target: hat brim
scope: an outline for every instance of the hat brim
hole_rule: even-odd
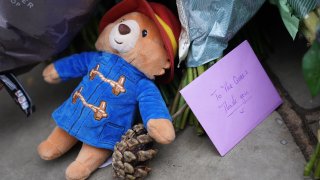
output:
[[[168,9],[164,6],[157,3],[148,2],[145,0],[123,0],[117,4],[108,11],[105,14],[100,22],[99,28],[99,32],[102,32],[105,27],[109,24],[112,23],[124,15],[133,12],[138,12],[142,13],[148,17],[153,20],[159,30],[161,36],[170,62],[170,67],[163,76],[157,78],[158,81],[165,83],[172,81],[174,74],[174,54],[172,45],[168,36],[164,29],[155,16],[156,14],[152,7],[157,6],[160,8],[167,10],[165,9]]]

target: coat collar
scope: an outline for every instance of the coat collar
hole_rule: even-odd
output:
[[[115,54],[113,54],[106,52],[100,52],[102,57],[104,58],[108,58],[109,59],[105,61],[109,62],[106,64],[119,64],[117,65],[121,66],[121,74],[123,74],[127,78],[135,83],[141,79],[143,78],[147,78],[147,76],[135,67],[126,61],[121,57]],[[105,64],[104,62],[103,64]]]

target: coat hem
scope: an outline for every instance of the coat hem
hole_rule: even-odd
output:
[[[86,139],[76,135],[70,132],[66,127],[59,123],[60,122],[54,119],[54,122],[55,120],[57,126],[65,131],[70,135],[76,138],[77,140],[81,141],[81,142],[86,144],[97,148],[101,148],[113,151],[114,149],[114,145],[115,147],[116,142],[112,143],[113,142],[108,143],[104,142],[99,142],[98,144],[94,143],[91,142]]]

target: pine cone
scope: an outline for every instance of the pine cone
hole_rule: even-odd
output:
[[[148,135],[146,130],[143,126],[143,124],[138,124],[133,127],[133,129],[129,129],[126,134],[122,136],[121,142],[119,142],[115,145],[113,154],[112,158],[112,164],[114,172],[114,177],[127,180],[131,180],[142,179],[147,176],[152,169],[146,166],[146,161],[152,159],[156,154],[158,150],[152,149],[153,143],[152,138]]]

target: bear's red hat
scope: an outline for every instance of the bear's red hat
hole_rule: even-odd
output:
[[[102,32],[105,27],[109,24],[115,21],[125,14],[133,12],[138,12],[142,13],[152,19],[155,23],[159,30],[171,64],[170,69],[164,76],[160,78],[160,81],[165,83],[169,82],[173,79],[174,73],[174,59],[177,53],[178,49],[178,39],[180,34],[181,26],[179,21],[175,15],[166,7],[158,3],[150,2],[145,1],[147,0],[123,0],[108,11],[106,12],[101,21],[99,27],[99,32]]]

